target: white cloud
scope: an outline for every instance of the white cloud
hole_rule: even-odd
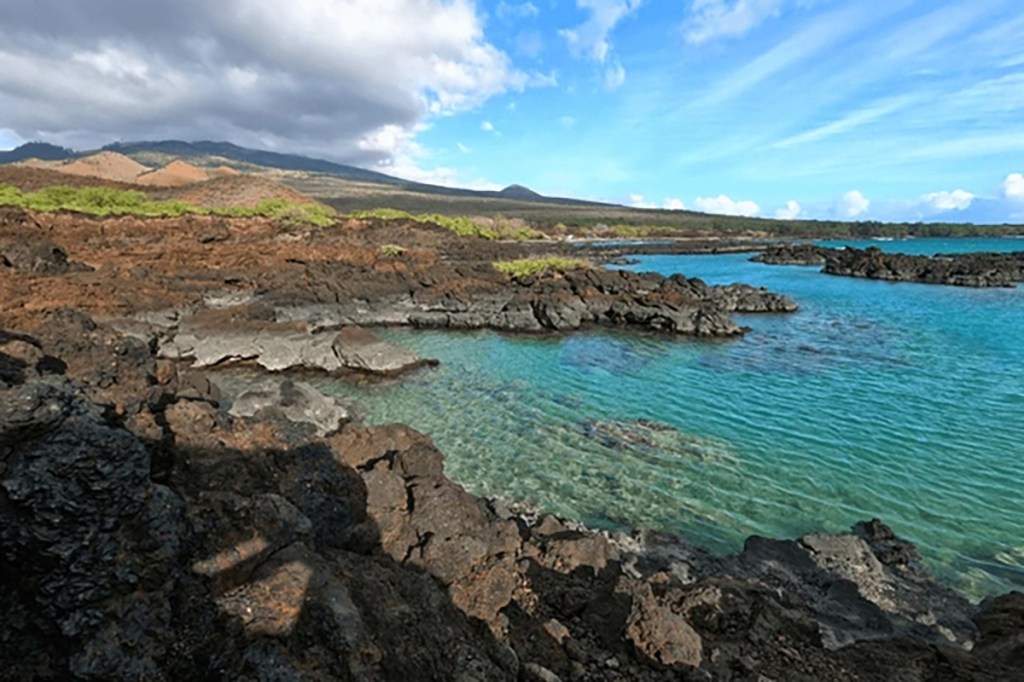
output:
[[[535,17],[539,15],[539,9],[533,2],[513,3],[503,1],[497,5],[496,14],[501,20],[524,19]]]
[[[848,218],[854,218],[862,215],[868,211],[871,204],[870,200],[859,191],[854,190],[845,194],[836,205],[836,211],[841,217]]]
[[[617,63],[608,67],[605,72],[604,84],[606,89],[611,90],[617,89],[625,83],[626,77],[626,73],[621,64]]]
[[[963,211],[970,207],[976,196],[971,193],[961,189],[957,189],[951,192],[947,191],[936,192],[925,195],[923,198],[925,204],[938,211],[947,211],[954,210]]]
[[[461,142],[457,142],[457,147],[460,152],[464,154],[468,154],[472,151],[470,147]]]
[[[657,207],[655,204],[646,201],[643,194],[635,193],[629,195],[629,205],[634,208],[652,209]]]
[[[1014,201],[1024,202],[1024,174],[1018,173],[1014,173],[1007,176],[1003,184],[1003,189],[1005,198]]]
[[[757,215],[761,209],[755,202],[747,200],[736,201],[723,194],[716,197],[697,197],[694,202],[697,210],[707,213],[726,215],[751,217]]]
[[[829,138],[852,130],[894,113],[907,107],[914,103],[915,98],[910,96],[903,96],[880,101],[855,111],[835,121],[785,139],[772,146],[776,148],[785,148]]]
[[[484,120],[481,124],[481,130],[488,132],[495,132],[495,127],[491,121]]]
[[[778,16],[783,5],[783,0],[734,0],[731,4],[725,0],[692,0],[690,7],[691,17],[685,39],[692,44],[699,44],[721,37],[738,37],[745,34],[768,18]]]
[[[562,127],[567,128],[571,128],[575,126],[577,122],[577,119],[571,116],[566,115],[559,118],[559,123]]]
[[[775,218],[782,220],[793,220],[800,216],[802,208],[798,202],[794,200],[789,200],[784,207],[777,209],[775,213]]]
[[[685,210],[685,203],[681,199],[675,198],[666,198],[663,204],[663,208],[669,210]]]
[[[703,106],[716,105],[745,93],[779,74],[804,62],[820,52],[831,49],[850,35],[862,29],[865,25],[877,20],[880,15],[894,11],[888,6],[879,10],[872,6],[870,13],[862,3],[854,3],[847,7],[818,17],[808,22],[798,31],[731,73],[718,79],[714,88],[697,102]]]
[[[285,13],[273,0],[173,1],[103,0],[104,12],[65,0],[35,0],[31,3],[4,3],[0,31],[0,96],[4,125],[22,139],[40,139],[83,147],[121,139],[226,139],[239,144],[307,153],[366,166],[394,164],[378,137],[393,135],[393,126],[410,133],[435,116],[471,110],[498,94],[551,84],[552,77],[521,72],[484,34],[484,18],[472,0],[294,0]]]
[[[605,62],[611,50],[609,35],[619,22],[635,12],[644,0],[576,0],[577,7],[590,13],[589,17],[583,24],[571,29],[564,29],[558,32],[566,41],[571,53],[576,57],[584,56],[601,63]]]

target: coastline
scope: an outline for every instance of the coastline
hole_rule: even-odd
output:
[[[443,475],[443,456],[428,438],[403,426],[365,427],[343,409],[327,416],[314,395],[283,388],[249,416],[225,416],[209,377],[179,360],[198,356],[165,350],[185,325],[198,321],[220,345],[199,365],[262,359],[268,332],[281,349],[294,351],[312,328],[332,328],[380,302],[364,298],[319,327],[280,319],[284,305],[311,294],[315,305],[338,306],[356,272],[390,295],[427,275],[443,290],[429,304],[448,306],[443,326],[451,327],[452,300],[461,300],[485,327],[508,329],[508,305],[478,295],[510,284],[428,253],[411,254],[412,265],[379,258],[372,247],[382,236],[355,233],[344,249],[313,234],[300,246],[258,221],[221,222],[216,241],[203,241],[211,225],[199,220],[165,237],[200,246],[143,267],[147,236],[132,220],[108,225],[105,261],[56,228],[69,226],[60,218],[51,226],[19,224],[16,229],[42,230],[66,252],[48,271],[6,273],[0,423],[4,438],[5,550],[18,560],[4,565],[10,609],[4,659],[21,661],[11,674],[32,677],[50,665],[83,678],[103,678],[120,669],[172,680],[208,666],[227,676],[273,671],[313,679],[336,675],[365,679],[714,679],[735,678],[888,679],[894,669],[932,674],[951,669],[969,679],[1012,679],[1020,653],[1021,595],[1008,595],[976,607],[921,572],[915,550],[878,521],[865,522],[846,535],[811,535],[791,542],[752,537],[737,557],[714,557],[680,540],[646,533],[610,537],[559,519],[472,497]],[[597,280],[585,294],[558,275],[525,282],[569,311],[579,299],[612,309],[628,296],[634,304],[615,323],[657,328],[638,309],[716,311],[790,308],[766,292],[703,288],[666,278]],[[339,340],[332,333],[327,348],[268,361],[268,370],[311,369],[334,357],[349,371],[389,374],[421,363],[364,337]],[[218,262],[215,246],[262,231],[285,246],[274,266],[260,250],[264,235]],[[75,302],[114,323],[107,327],[78,312],[38,309],[42,300]],[[252,345],[254,324],[261,353],[223,341],[229,329]],[[477,281],[473,288],[453,289],[441,274]],[[442,237],[425,230],[404,236],[422,241]],[[529,303],[530,329],[545,327]],[[35,595],[58,595],[43,609]],[[80,565],[93,567],[82,583]]]

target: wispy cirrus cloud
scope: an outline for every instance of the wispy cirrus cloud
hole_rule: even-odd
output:
[[[880,19],[880,13],[870,11],[859,5],[851,5],[819,16],[805,23],[799,29],[777,44],[719,80],[712,87],[696,104],[705,107],[719,105],[746,93],[760,86],[770,79],[806,62],[824,50],[835,49],[853,35]]]
[[[819,141],[854,130],[862,126],[876,121],[913,105],[917,98],[913,96],[901,96],[877,102],[854,111],[834,121],[782,140],[774,144],[774,148],[782,149],[812,142]]]
[[[706,0],[691,0],[689,11],[689,16],[685,25],[687,43],[698,45],[719,38],[735,38],[745,34],[769,18],[778,16],[786,3],[786,0]]]

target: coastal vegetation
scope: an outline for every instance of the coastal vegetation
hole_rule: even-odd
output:
[[[384,244],[379,247],[378,251],[379,255],[385,258],[395,258],[399,257],[407,252],[406,248],[397,244]]]
[[[491,240],[511,239],[517,241],[546,238],[544,233],[526,226],[520,221],[512,221],[499,216],[494,218],[474,218],[433,213],[427,214],[413,214],[403,210],[386,208],[356,211],[349,214],[350,219],[374,219],[388,221],[409,221],[425,224],[432,224],[450,231],[459,236],[468,237],[478,237]]]
[[[201,207],[181,200],[152,200],[144,192],[104,187],[90,187],[74,188],[61,186],[47,187],[34,192],[24,192],[11,185],[0,184],[0,206],[16,206],[40,212],[70,211],[94,216],[177,217],[188,215],[215,215],[227,217],[267,217],[291,226],[307,226],[326,227],[332,225],[336,215],[332,208],[319,203],[302,203],[280,199],[266,199],[250,206]]]
[[[543,258],[528,258],[493,262],[493,267],[497,270],[516,278],[522,278],[539,274],[549,271],[566,271],[586,268],[592,266],[588,261],[580,259],[557,257],[545,257]]]

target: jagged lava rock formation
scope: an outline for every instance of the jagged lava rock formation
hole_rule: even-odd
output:
[[[1008,594],[976,607],[923,573],[914,549],[878,521],[860,524],[848,535],[809,535],[795,542],[752,538],[736,557],[714,557],[675,538],[646,533],[609,536],[514,505],[475,498],[443,475],[443,456],[426,437],[400,425],[368,427],[337,412],[332,424],[318,419],[324,406],[303,388],[283,384],[254,411],[229,413],[213,385],[194,370],[156,357],[149,346],[73,311],[53,311],[31,333],[0,333],[0,678],[106,680],[764,680],[1019,679],[1024,655],[1024,595]]]

